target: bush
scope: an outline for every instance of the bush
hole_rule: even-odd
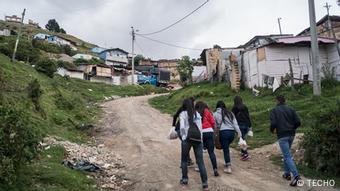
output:
[[[45,74],[51,78],[53,78],[54,73],[57,71],[57,66],[56,62],[50,59],[44,59],[39,61],[38,61],[35,66],[35,68],[37,71]]]
[[[34,62],[40,59],[40,52],[35,48],[33,46],[31,42],[32,41],[26,40],[28,39],[21,38],[19,44],[18,43],[18,48],[16,54],[16,58],[17,60],[26,62],[26,61],[30,62]],[[7,37],[5,38],[1,38],[0,41],[0,52],[11,58],[12,56],[15,44],[16,38],[12,37]]]
[[[28,95],[29,97],[32,101],[34,105],[36,110],[39,111],[43,110],[42,109],[40,105],[40,98],[42,94],[42,89],[41,91],[40,85],[37,79],[36,79],[29,83],[29,84],[27,88],[28,90]]]
[[[57,62],[57,66],[60,67],[62,67],[66,69],[76,69],[77,68],[75,64],[69,62],[58,60]]]
[[[340,175],[340,99],[338,102],[328,107],[316,116],[314,125],[305,133],[303,143],[302,141],[302,146],[305,150],[304,160],[307,166],[321,172],[326,172],[338,176]]]
[[[64,52],[63,48],[55,44],[50,43],[43,40],[33,39],[32,43],[35,48],[42,50],[46,52],[58,54],[60,54]]]
[[[59,92],[56,96],[55,94],[56,99],[55,103],[58,109],[67,110],[73,110],[74,108],[74,106],[72,102],[68,100],[60,93]]]
[[[33,128],[29,122],[28,114],[22,109],[18,109],[12,104],[7,103],[1,100],[0,105],[0,184],[10,185],[16,181],[16,175],[21,165],[31,160],[36,156],[38,144],[41,138],[40,134]]]

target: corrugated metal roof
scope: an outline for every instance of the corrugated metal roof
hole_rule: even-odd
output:
[[[295,37],[288,37],[280,38],[276,39],[277,44],[278,43],[289,44],[293,44],[305,42],[311,42],[311,36],[297,36]],[[323,37],[318,37],[319,44],[320,43],[331,44],[336,42],[332,39]]]

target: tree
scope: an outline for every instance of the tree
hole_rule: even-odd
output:
[[[138,66],[140,61],[140,60],[144,59],[144,56],[139,54],[135,56],[134,61],[135,66]]]
[[[46,29],[50,31],[60,33],[65,33],[66,35],[66,31],[62,28],[59,26],[58,22],[54,19],[50,19],[46,25],[45,26]]]
[[[180,80],[182,84],[186,84],[189,80],[190,84],[192,81],[192,73],[194,68],[189,56],[183,56],[179,62],[177,64],[177,69],[180,76]]]
[[[51,78],[53,78],[54,73],[57,71],[57,65],[54,60],[48,59],[43,59],[39,61],[38,61],[35,66],[35,68],[37,71],[45,74]]]

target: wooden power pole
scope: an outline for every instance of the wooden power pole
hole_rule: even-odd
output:
[[[12,56],[12,61],[16,61],[15,60],[17,49],[21,35],[22,28],[25,14],[26,10],[27,9],[24,9],[22,15],[21,22],[20,24],[18,33],[14,48]]]

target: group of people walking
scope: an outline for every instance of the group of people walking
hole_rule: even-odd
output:
[[[195,98],[191,97],[184,100],[182,105],[175,114],[173,120],[173,125],[181,142],[181,163],[182,177],[179,183],[185,187],[188,183],[188,166],[195,165],[190,156],[190,150],[193,148],[196,164],[201,177],[202,185],[204,191],[208,190],[208,180],[206,168],[204,163],[203,154],[204,150],[207,150],[212,166],[214,176],[219,176],[219,174],[215,152],[215,148],[223,149],[224,163],[223,173],[232,174],[230,151],[230,146],[235,138],[235,133],[240,140],[246,140],[248,133],[252,126],[248,108],[243,102],[240,96],[234,97],[234,105],[230,111],[223,101],[218,101],[213,113],[206,103],[202,101],[195,102]],[[291,186],[296,186],[297,182],[300,178],[290,154],[290,150],[295,134],[295,130],[300,124],[300,120],[293,109],[285,105],[285,101],[283,96],[277,96],[278,105],[274,108],[270,115],[271,125],[270,130],[277,133],[281,150],[284,156],[285,172],[282,177],[288,180],[292,179],[290,173],[294,174]],[[250,157],[246,146],[242,146],[240,152],[241,160],[247,161]]]

